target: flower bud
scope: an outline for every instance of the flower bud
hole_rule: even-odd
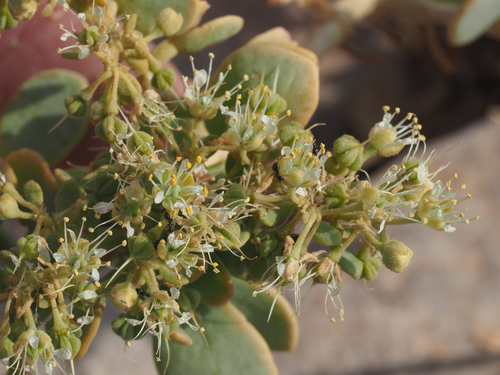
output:
[[[326,191],[325,202],[332,208],[338,208],[344,206],[344,202],[347,200],[348,196],[345,184],[336,184],[334,185],[327,185]],[[328,160],[332,160],[328,158],[327,162],[328,164]]]
[[[24,184],[24,195],[27,201],[36,205],[40,207],[43,205],[44,198],[43,196],[43,192],[41,187],[38,183],[33,180],[30,180]]]
[[[292,146],[296,135],[300,137],[304,135],[308,136],[312,136],[310,132],[304,129],[302,125],[296,122],[291,122],[291,123],[280,128],[279,133],[279,137],[283,145],[288,146]]]
[[[110,143],[117,141],[117,134],[127,134],[127,124],[122,120],[115,116],[108,116],[96,126],[96,134],[103,140]]]
[[[135,286],[130,282],[124,282],[114,286],[109,296],[114,306],[121,310],[127,311],[137,304],[138,299],[138,295]]]
[[[87,102],[84,100],[78,95],[70,95],[65,98],[65,105],[68,112],[70,114],[76,117],[81,117],[85,115],[87,108]]]
[[[15,27],[18,23],[18,21],[14,19],[7,5],[3,6],[0,6],[0,30],[5,29],[11,29]]]
[[[129,139],[128,145],[132,150],[137,152],[143,155],[151,155],[151,149],[153,142],[153,138],[148,133],[141,131],[136,131]]]
[[[343,135],[334,142],[333,147],[334,154],[333,158],[340,163],[343,164],[352,170],[357,170],[361,167],[363,160],[363,147],[358,140],[353,137],[349,135]]]
[[[10,12],[13,18],[18,21],[24,20],[28,20],[32,18],[36,12],[37,8],[37,0],[11,0],[7,2],[7,4]]]
[[[39,254],[38,249],[38,244],[36,240],[32,239],[28,239],[24,237],[22,237],[18,239],[17,244],[18,254],[23,256],[24,258],[31,259],[35,259],[37,258]]]
[[[167,67],[168,68],[163,68],[154,74],[151,82],[154,87],[160,90],[168,90],[174,85],[176,76],[174,69]]]
[[[364,212],[365,211],[366,212],[369,210],[373,209],[378,202],[380,195],[380,190],[372,186],[367,186],[362,190],[361,195],[361,200]]]
[[[20,210],[17,202],[11,195],[7,194],[3,194],[0,198],[0,215],[1,215],[8,219],[20,218],[21,219],[32,219],[33,215],[30,213],[24,212]]]
[[[94,125],[96,125],[105,118],[107,114],[106,111],[106,105],[104,104],[100,101],[94,101],[90,106],[89,114],[88,117],[90,122]]]
[[[290,170],[286,175],[286,183],[291,187],[297,187],[301,185],[304,181],[306,177],[305,169],[296,167]],[[286,159],[281,159],[284,160]]]
[[[382,260],[378,257],[372,257],[365,261],[363,261],[363,276],[366,280],[370,281],[374,280],[377,276],[382,264]]]
[[[60,349],[65,348],[71,350],[71,358],[73,359],[77,354],[80,349],[81,345],[81,340],[72,332],[67,331],[53,339],[54,347],[56,349]]]
[[[129,322],[133,319],[128,318],[126,314],[122,314],[112,322],[112,328],[113,332],[122,338],[126,341],[130,341],[134,339],[141,339],[148,331],[142,328],[142,324],[133,325]]]
[[[397,272],[402,272],[410,263],[413,254],[412,250],[408,248],[405,244],[397,240],[392,239],[387,243],[382,244],[379,249],[382,255],[382,260],[385,266],[392,271]]]
[[[180,29],[183,23],[183,16],[171,8],[167,7],[160,12],[156,18],[156,25],[161,29],[165,36],[170,36],[176,34]]]

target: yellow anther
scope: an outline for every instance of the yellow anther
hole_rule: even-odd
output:
[[[246,74],[244,74],[243,79],[245,82],[249,81],[249,76]]]
[[[414,124],[418,124],[418,117],[413,117],[412,121]]]
[[[257,116],[254,114],[252,114],[251,117],[252,120],[257,120]]]
[[[187,214],[190,216],[192,215],[193,211],[193,209],[191,205],[189,205],[186,209]]]
[[[82,207],[82,211],[86,211],[88,207],[86,204]]]
[[[180,162],[181,160],[182,162],[182,157],[181,156],[177,156],[176,159],[176,161]]]
[[[58,240],[58,242],[62,244],[63,242],[64,244],[64,238],[60,237]]]
[[[202,265],[198,267],[201,272],[204,272],[205,269],[203,265]]]
[[[400,108],[398,107],[395,108],[395,113],[398,114],[400,113]]]
[[[200,72],[196,69],[193,71],[194,75],[198,75],[199,73]]]
[[[157,225],[160,229],[163,225],[161,221],[157,223]]]
[[[141,223],[140,228],[142,230],[145,228],[146,224],[145,223]]]
[[[386,112],[390,111],[390,107],[386,105],[381,108]]]
[[[288,116],[291,116],[292,113],[290,109],[289,108],[286,112],[287,117]]]
[[[65,217],[63,218],[64,222],[68,223],[69,222],[69,218],[67,217]]]
[[[111,154],[115,153],[114,152],[114,149],[112,148],[111,148],[107,151]]]
[[[458,203],[457,200],[453,199],[452,201],[452,205],[456,205]]]
[[[101,284],[99,281],[95,281],[94,284],[97,288],[100,288]]]
[[[82,217],[81,219],[84,223],[85,221],[86,223],[87,219],[86,217]]]
[[[331,157],[332,155],[333,154],[329,151],[326,152],[327,157]]]
[[[208,188],[207,190],[206,186],[204,186],[202,191],[203,195],[208,195]]]
[[[240,90],[242,89],[242,85],[240,83],[238,86],[237,84],[237,89]]]
[[[461,191],[462,190],[466,189],[466,185],[464,184],[460,186]]]
[[[241,94],[237,94],[236,98],[237,100],[241,100],[242,99],[242,95]]]
[[[458,173],[454,173],[453,177],[456,179],[458,179]]]
[[[424,225],[428,224],[428,218],[424,218],[422,221]]]
[[[301,148],[299,147],[298,146],[295,150],[295,151],[298,155],[301,151]]]
[[[106,267],[110,267],[111,265],[111,261],[107,261],[105,265]]]
[[[174,209],[174,211],[172,213],[171,217],[174,218],[176,217],[178,213],[178,209]]]
[[[190,55],[189,58],[190,61],[194,61],[194,57]]]
[[[224,236],[220,235],[217,237],[221,240],[225,239],[224,238]]]
[[[290,155],[292,158],[295,158],[296,156],[294,152],[291,152]]]
[[[212,265],[215,269],[216,266],[217,268],[219,264],[217,262],[213,262]]]
[[[89,233],[93,233],[94,232],[94,228],[90,227],[89,226],[88,231]]]
[[[325,154],[325,152],[326,152],[324,143],[322,143],[320,144],[321,154]]]
[[[465,217],[465,214],[462,212],[460,212],[459,215],[462,219],[463,218]]]
[[[295,140],[298,140],[299,139],[299,135],[297,134],[294,136]]]
[[[121,244],[122,244],[123,247],[127,246],[127,241],[125,240],[123,240]]]
[[[208,55],[210,59],[213,59],[215,57],[213,53],[211,51]]]
[[[235,117],[234,119],[233,117],[233,121],[236,123],[240,122],[239,121],[239,119]]]
[[[267,85],[263,87],[263,90],[264,92],[268,90],[268,86]]]
[[[97,219],[100,219],[101,215],[100,214],[96,214],[93,216]]]
[[[195,231],[196,230],[192,227],[189,228],[190,233],[194,233]]]
[[[467,218],[465,221],[465,224],[469,224],[470,222],[469,218],[468,220]]]
[[[182,239],[183,237],[182,233],[180,231],[178,234],[178,239]]]
[[[314,156],[312,152],[310,152],[307,154],[309,158],[313,158]]]
[[[112,236],[113,234],[112,230],[108,230],[107,232],[108,236]]]
[[[70,319],[74,319],[74,314],[70,313],[69,315],[68,313],[68,318]]]
[[[409,214],[408,212],[408,217],[413,218],[415,216],[414,213],[410,212]]]
[[[471,199],[472,197],[472,195],[470,194],[465,195],[467,196],[467,198]]]
[[[222,248],[222,247],[220,243],[217,243],[217,247],[220,251]]]
[[[237,100],[236,103],[237,107],[239,105],[241,105],[241,101],[239,100]]]
[[[202,160],[201,156],[197,156],[196,158],[196,162],[199,163],[203,162],[202,161]]]
[[[409,112],[406,117],[408,119],[406,120],[411,120],[414,114],[410,112]]]
[[[153,174],[149,174],[148,179],[150,182],[153,178]]]
[[[181,280],[181,275],[180,274],[176,274],[176,276],[177,280]]]

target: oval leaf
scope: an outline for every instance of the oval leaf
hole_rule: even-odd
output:
[[[182,332],[191,338],[194,343],[190,346],[185,346],[173,342],[169,343],[171,361],[166,369],[168,354],[167,344],[161,346],[160,360],[157,364],[158,374],[179,375],[191,374],[244,375],[277,375],[278,373],[269,348],[265,341],[255,328],[250,324],[242,313],[229,302],[219,307],[201,306],[198,311],[202,317],[201,325],[205,328],[204,334],[206,342],[201,334],[189,328],[181,328]]]
[[[466,0],[461,5],[455,17],[452,22],[448,31],[448,37],[451,44],[459,46],[469,43],[477,39],[500,19],[500,0]]]
[[[246,317],[255,327],[264,338],[272,350],[278,350],[291,351],[295,349],[298,339],[298,324],[293,310],[287,300],[281,295],[276,296],[276,289],[270,289],[253,297],[253,292],[260,289],[257,285],[248,283],[240,279],[233,278],[235,292],[235,296],[231,301]],[[270,316],[269,315],[274,299],[277,298]]]
[[[201,302],[211,306],[218,306],[223,304],[230,300],[234,295],[234,291],[233,282],[227,269],[219,258],[215,256],[211,256],[219,263],[218,268],[219,272],[215,272],[212,267],[207,265],[207,270],[195,281],[188,286],[199,291],[201,295]]]
[[[43,72],[30,79],[22,85],[19,91],[9,104],[0,123],[0,133],[2,137],[2,145],[0,152],[4,155],[22,148],[27,148],[37,151],[50,163],[57,162],[70,152],[83,136],[85,131],[86,122],[84,117],[77,118],[70,116],[52,132],[48,133],[67,113],[64,101],[67,96],[77,93],[88,85],[86,78],[81,75],[68,70],[58,69]]]

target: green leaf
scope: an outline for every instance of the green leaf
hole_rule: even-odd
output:
[[[54,199],[57,187],[57,184],[48,164],[42,156],[33,150],[23,148],[23,149],[10,153],[5,160],[11,166],[14,171],[18,181],[17,187],[18,191],[22,192],[25,183],[30,180],[33,180],[39,183],[42,189],[44,197],[44,202],[50,213],[54,208]]]
[[[260,293],[253,297],[253,292],[261,289],[255,284],[250,284],[240,279],[233,278],[235,291],[235,295],[231,302],[245,315],[248,320],[259,332],[264,338],[272,350],[279,350],[290,351],[294,350],[297,344],[298,336],[298,324],[296,318],[293,316],[294,312],[287,300],[281,295],[277,296],[271,315],[269,316],[276,294],[275,289]]]
[[[1,156],[25,147],[37,151],[50,163],[54,163],[60,160],[72,150],[84,135],[86,126],[85,116],[78,118],[70,116],[52,132],[48,133],[67,113],[64,101],[67,96],[78,92],[88,85],[87,79],[81,75],[68,70],[57,69],[40,73],[23,84],[17,94],[11,101],[5,111],[0,123],[0,133],[2,137],[2,146],[0,150]]]
[[[321,222],[319,226],[314,235],[315,241],[324,246],[332,247],[338,245],[342,242],[342,233],[338,229],[331,225],[325,222]]]
[[[500,20],[500,0],[466,0],[460,5],[459,9],[451,23],[448,32],[448,39],[452,45],[461,46],[469,43],[477,39],[493,25]]]
[[[77,201],[81,197],[83,193],[83,189],[79,187],[78,183],[73,179],[65,181],[61,187],[56,195],[55,202],[55,208],[56,212],[60,212],[66,210]]]
[[[206,271],[195,281],[188,285],[201,293],[201,302],[208,305],[214,306],[218,306],[223,304],[230,300],[234,295],[234,291],[233,282],[229,273],[229,272],[220,259],[216,256],[211,256],[218,264],[218,268],[219,272],[214,272],[214,267],[207,265]]]
[[[170,362],[167,369],[168,348],[165,344],[161,346],[160,360],[157,364],[158,373],[172,375],[200,374],[221,375],[277,375],[278,373],[269,348],[265,341],[255,328],[250,324],[242,313],[229,302],[219,307],[200,306],[198,312],[202,317],[201,326],[205,329],[204,337],[199,333],[189,328],[181,327],[182,332],[191,338],[194,343],[190,346],[184,346],[173,342],[169,342],[170,352]]]
[[[203,15],[209,7],[207,1],[193,0],[117,0],[120,14],[129,14],[136,13],[138,16],[136,28],[145,34],[152,32],[155,27],[157,15],[165,8],[169,7],[182,15],[184,20],[181,29],[177,32],[180,34],[198,25]]]
[[[291,110],[291,115],[282,120],[280,126],[295,120],[305,126],[316,110],[319,99],[319,71],[317,58],[314,53],[293,43],[289,34],[283,28],[275,28],[257,36],[244,46],[231,54],[222,62],[218,70],[213,76],[212,80],[216,80],[220,72],[225,72],[229,64],[233,69],[228,73],[222,90],[229,90],[240,82],[245,74],[250,77],[250,81],[242,84],[243,88],[240,92],[245,93],[251,88],[257,85],[262,81],[272,89],[276,73],[280,70],[275,91],[286,100],[287,108]],[[226,127],[224,117],[220,115],[206,122],[210,131],[224,131]]]

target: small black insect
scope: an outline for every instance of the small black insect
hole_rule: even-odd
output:
[[[313,140],[312,145],[312,153],[317,156],[320,151],[320,147],[317,145],[315,140]]]
[[[272,170],[274,171],[275,175],[278,180],[279,181],[283,181],[285,178],[281,175],[279,171],[278,162],[274,162],[272,166]]]
[[[143,296],[149,298],[150,296],[151,295],[147,292],[139,288],[136,288],[136,291],[138,295]]]
[[[174,231],[174,225],[172,219],[170,215],[167,211],[165,211],[164,216],[165,220],[167,220],[167,231],[170,233]]]

